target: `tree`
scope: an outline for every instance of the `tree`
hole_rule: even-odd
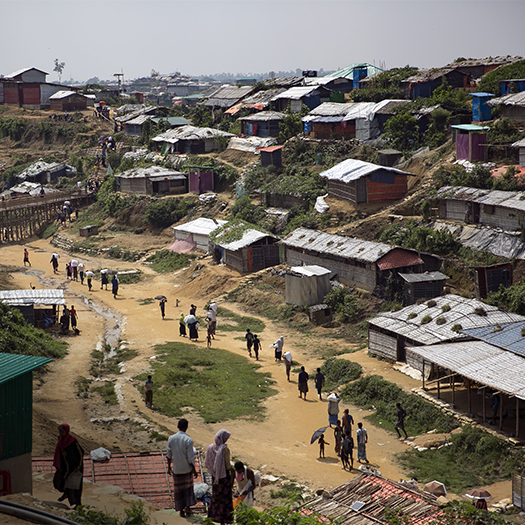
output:
[[[65,66],[65,62],[59,62],[57,58],[56,58],[54,62],[55,66],[53,70],[55,72],[57,72],[59,78],[59,82],[61,82],[61,77]]]
[[[402,111],[389,118],[385,125],[386,132],[385,137],[389,145],[394,148],[398,149],[404,153],[417,148],[419,141],[419,130],[416,119],[407,112]]]

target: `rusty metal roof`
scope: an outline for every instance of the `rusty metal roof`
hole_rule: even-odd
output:
[[[395,248],[376,262],[381,271],[391,269],[419,265],[424,264],[423,260],[415,253],[402,248]]]
[[[105,483],[115,485],[134,495],[142,497],[160,508],[174,508],[174,499],[172,487],[172,478],[167,472],[167,463],[164,451],[143,454],[139,453],[112,453],[110,461],[100,462],[93,462],[89,455],[84,456],[84,478],[94,483]],[[54,472],[53,464],[53,456],[32,457],[32,470],[37,472],[50,473]],[[201,458],[199,452],[195,459],[198,476],[194,481],[209,483],[207,476],[203,474],[201,467]],[[196,506],[192,508],[195,512],[206,512],[206,506],[202,503],[198,502]]]
[[[318,513],[323,517],[333,520],[343,525],[385,525],[390,522],[387,515],[393,508],[400,512],[408,525],[429,525],[435,521],[440,512],[435,502],[437,498],[432,495],[375,475],[363,474],[330,491],[330,497],[320,496],[305,504],[302,510],[305,514]],[[321,517],[320,522],[324,521]]]

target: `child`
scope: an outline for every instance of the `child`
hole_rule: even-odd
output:
[[[258,362],[259,359],[259,351],[261,347],[261,343],[256,334],[254,334],[253,339],[253,351],[254,349],[255,358]]]
[[[212,340],[211,335],[208,329],[207,338],[207,347],[210,348],[211,346],[211,342]]]
[[[319,439],[319,443],[320,449],[319,454],[319,458],[325,458],[325,445],[330,445],[324,439],[324,434],[322,434]]]
[[[24,248],[24,257],[23,262],[25,267],[26,266],[26,262],[30,267],[31,265],[31,264],[29,260],[29,254],[27,248]]]

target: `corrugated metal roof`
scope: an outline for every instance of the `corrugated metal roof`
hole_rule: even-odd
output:
[[[517,355],[481,341],[471,341],[467,342],[437,345],[409,347],[411,351],[428,361],[455,372],[478,383],[520,398],[525,400],[525,359]]]
[[[46,75],[50,74],[44,71],[33,67],[28,67],[30,68],[24,68],[5,76],[4,79],[8,79],[8,80],[20,75],[26,72],[34,70],[44,74]]]
[[[50,100],[54,100],[63,99],[73,95],[85,96],[83,94],[74,92],[75,91],[67,90],[60,90],[62,91],[58,91],[49,97]]]
[[[269,234],[264,233],[260,231],[251,229],[245,230],[241,239],[227,244],[222,244],[220,241],[220,237],[216,239],[216,244],[227,250],[232,251],[236,251],[243,248],[248,246],[266,237],[277,238]]]
[[[295,248],[299,248],[320,253],[330,254],[345,258],[353,259],[367,263],[374,263],[394,248],[386,244],[330,234],[324,232],[302,228],[298,228],[281,240],[281,244]]]
[[[253,91],[253,86],[242,86],[238,87],[232,86],[222,86],[208,97],[202,104],[206,106],[229,107],[235,104]]]
[[[65,305],[66,301],[64,298],[64,291],[60,289],[30,289],[28,290],[8,290],[0,291],[0,301],[12,306],[37,305]]]
[[[374,109],[376,106],[376,104],[372,102],[363,102],[359,103],[356,103],[348,112],[343,119],[343,121],[348,121],[358,119],[373,119]]]
[[[191,124],[190,121],[183,117],[154,117],[150,119],[152,120],[152,122],[158,123],[162,120],[167,121],[170,125],[171,126],[180,126],[187,125]]]
[[[491,190],[486,190],[464,187],[442,187],[437,192],[438,198],[470,201],[488,205],[492,205],[514,210],[525,211],[525,192],[513,191]]]
[[[263,111],[244,117],[239,118],[238,120],[243,121],[280,121],[284,118],[285,114],[280,112],[270,111]]]
[[[386,171],[403,175],[413,175],[411,174],[391,167],[387,167],[355,159],[347,159],[327,170],[320,172],[319,175],[330,180],[337,180],[345,183],[365,177],[378,170]]]
[[[276,146],[262,147],[257,148],[258,151],[270,153],[274,152],[283,148],[285,146],[283,145],[274,145]]]
[[[435,502],[437,498],[432,495],[375,475],[361,474],[361,475],[330,491],[330,497],[320,496],[314,498],[301,509],[304,514],[315,512],[322,517],[316,521],[324,524],[327,518],[342,525],[385,525],[390,522],[389,516],[393,508],[403,516],[403,522],[412,525],[429,525],[438,521],[441,513]],[[358,504],[358,510],[353,506]]]
[[[151,120],[153,118],[149,115],[140,115],[136,117],[125,122],[125,125],[143,125],[146,121]]]
[[[423,260],[414,252],[407,251],[406,249],[400,248],[395,248],[376,262],[380,270],[384,271],[390,269],[399,268],[424,264]]]
[[[487,103],[490,107],[494,107],[499,105],[518,106],[525,106],[525,91],[520,93],[511,94],[489,100]]]
[[[338,79],[342,79],[342,80],[346,81],[350,80],[345,77],[340,76],[338,77],[328,76],[324,76],[322,77],[305,77],[304,80],[305,85],[321,85],[323,86]]]
[[[496,96],[495,95],[491,93],[481,92],[477,92],[475,93],[470,93],[470,96],[481,98],[492,97]]]
[[[152,139],[152,141],[159,142],[175,143],[181,140],[199,140],[210,139],[221,136],[229,137],[233,137],[234,135],[214,128],[198,127],[187,125],[165,131]]]
[[[384,312],[368,321],[370,325],[379,327],[404,336],[421,344],[428,345],[449,341],[456,341],[470,337],[465,334],[452,331],[452,327],[459,324],[463,330],[485,326],[492,326],[521,321],[525,321],[525,317],[516,314],[500,311],[496,307],[488,305],[475,299],[468,299],[452,294],[434,298],[435,306],[430,307],[425,303],[408,306],[396,312]],[[431,317],[431,321],[426,324],[421,324],[421,320],[427,315]],[[483,309],[486,315],[480,315],[474,312],[478,308]],[[439,325],[435,322],[439,318],[444,318],[446,323]],[[441,309],[446,305],[451,309],[445,312]],[[413,313],[415,317],[411,318]]]
[[[347,114],[355,105],[361,103],[343,103],[329,102],[325,102],[310,111],[307,116],[343,116]]]
[[[3,384],[15,378],[25,374],[52,362],[50,358],[11,354],[5,353],[0,353],[0,384]]]
[[[189,233],[195,234],[208,235],[216,229],[222,226],[228,222],[224,220],[215,220],[202,217],[187,223],[173,227],[174,230]]]
[[[377,103],[374,109],[374,114],[392,114],[396,108],[402,105],[410,104],[410,101],[403,99],[387,99]]]
[[[513,143],[512,146],[513,147],[525,147],[525,138],[523,139],[522,139]]]
[[[309,265],[307,266],[297,266],[291,267],[291,272],[309,277],[314,276],[321,276],[332,273],[331,271],[323,267],[316,265]]]
[[[120,173],[115,174],[115,178],[131,179],[146,178],[150,179],[154,178],[158,178],[161,180],[165,178],[173,177],[178,178],[182,177],[186,178],[186,175],[184,173],[174,170],[158,166],[150,166],[148,167],[142,167],[133,169]]]
[[[490,130],[490,127],[486,126],[480,126],[473,124],[461,124],[457,125],[452,125],[451,128],[452,128],[464,131],[474,131],[476,132]]]
[[[280,93],[272,98],[272,102],[280,99],[284,99],[299,100],[306,96],[318,94],[317,86],[296,86],[289,89],[285,91]]]
[[[327,74],[326,76],[335,78],[339,77],[348,78],[353,78],[353,73],[354,69],[366,67],[367,71],[367,76],[371,76],[375,74],[383,71],[382,69],[373,65],[366,63],[355,63],[350,65],[336,71],[332,73]]]
[[[482,327],[465,330],[463,332],[474,338],[478,339],[490,344],[519,355],[525,358],[525,337],[521,334],[525,327],[525,321],[507,324],[495,327]]]
[[[450,278],[437,270],[433,272],[415,273],[399,273],[398,275],[404,280],[409,283],[431,282],[438,281],[448,280]]]

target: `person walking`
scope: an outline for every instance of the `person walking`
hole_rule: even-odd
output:
[[[343,430],[341,426],[341,422],[338,420],[336,425],[334,429],[334,438],[335,442],[334,449],[335,447],[335,452],[339,457],[341,453],[341,445],[343,438]]]
[[[81,261],[78,265],[78,271],[81,282],[81,285],[85,284],[84,283],[84,274],[85,266]]]
[[[162,319],[163,321],[165,318],[165,307],[167,300],[166,298],[162,298],[159,303]]]
[[[290,380],[291,369],[292,363],[292,356],[291,352],[288,351],[284,353],[283,358],[285,364],[285,368],[287,379],[289,382]]]
[[[215,335],[217,326],[217,306],[215,302],[211,302],[209,306],[209,310],[211,313],[211,321],[213,330],[213,334]]]
[[[283,336],[279,336],[281,337],[272,345],[275,349],[275,361],[281,361],[282,357],[284,343],[284,339]]]
[[[349,470],[353,470],[353,454],[354,442],[352,437],[350,433],[346,433],[344,436],[341,447],[341,460],[343,465],[343,469],[349,468]]]
[[[78,315],[74,305],[71,305],[71,307],[69,311],[71,327],[74,332],[77,333],[77,325]]]
[[[112,293],[115,299],[118,294],[119,285],[119,281],[117,275],[115,274],[111,282],[112,286]]]
[[[317,368],[317,372],[314,378],[315,387],[317,391],[320,400],[322,400],[322,394],[321,396],[322,389],[325,383],[325,377],[320,368]]]
[[[369,463],[366,453],[366,446],[368,439],[367,431],[363,427],[363,425],[360,421],[357,425],[359,429],[356,431],[357,447],[357,458],[360,463],[364,462]]]
[[[238,496],[244,504],[253,507],[254,501],[254,492],[256,484],[255,475],[252,469],[245,466],[242,461],[237,461],[234,465],[236,481],[237,481],[237,492]]]
[[[50,262],[52,265],[54,274],[58,273],[57,272],[59,263],[58,262],[58,258],[57,254],[52,254],[52,258],[51,258]]]
[[[173,493],[174,497],[174,506],[175,510],[180,512],[180,517],[185,517],[187,513],[191,513],[190,507],[196,504],[193,478],[198,476],[195,466],[195,455],[192,438],[186,433],[188,426],[188,421],[185,419],[180,419],[177,426],[179,430],[177,433],[170,436],[167,443],[167,454],[168,474],[172,474],[174,487]]]
[[[332,393],[327,397],[328,403],[328,414],[329,426],[332,427],[332,425],[336,426],[338,421],[339,408],[339,404],[342,398],[336,393]]]
[[[404,420],[406,416],[406,411],[401,407],[400,403],[396,403],[397,411],[397,420],[395,426],[395,428],[399,438],[403,438],[400,432],[401,429],[405,435],[405,439],[409,438],[405,429]]]
[[[230,452],[226,443],[230,436],[230,432],[224,429],[220,429],[215,435],[214,442],[207,447],[205,458],[205,465],[212,478],[212,499],[209,506],[208,516],[211,520],[221,523],[219,524],[231,523],[233,519],[233,488],[234,474],[231,465]]]
[[[86,275],[87,281],[88,291],[91,291],[92,289],[92,276],[93,278],[92,272],[88,272]]]
[[[298,375],[298,381],[299,397],[300,399],[304,393],[304,400],[306,400],[306,396],[308,391],[308,384],[309,376],[307,372],[305,371],[305,367],[301,365],[301,370]]]
[[[245,335],[247,349],[250,357],[252,357],[251,348],[252,350],[253,342],[253,335],[249,328],[248,328]]]
[[[152,408],[153,392],[153,385],[152,376],[148,375],[144,385],[145,395],[145,403],[146,407]]]
[[[183,337],[186,337],[186,325],[184,321],[185,316],[184,315],[182,312],[179,321],[179,335]]]
[[[105,288],[107,291],[108,279],[107,271],[102,272],[104,273],[101,272],[101,291],[105,285]]]
[[[260,360],[259,359],[259,352],[261,348],[261,343],[256,334],[254,334],[253,339],[253,349],[255,356],[256,361]]]
[[[189,315],[194,315],[194,316],[196,315],[196,311],[197,307],[193,304],[191,304],[190,309]]]
[[[350,434],[351,436],[352,428],[352,424],[354,424],[354,420],[352,416],[352,415],[349,414],[349,409],[345,409],[342,421],[343,432],[346,434]]]
[[[24,266],[26,266],[26,262],[30,267],[31,265],[29,258],[29,254],[27,248],[24,248],[24,256],[23,260]]]
[[[83,461],[84,451],[76,438],[70,434],[70,428],[68,424],[64,423],[58,426],[59,435],[53,459],[53,465],[56,470],[53,480],[53,487],[63,493],[57,500],[61,501],[68,499],[69,504],[76,509],[81,503],[83,471]]]

